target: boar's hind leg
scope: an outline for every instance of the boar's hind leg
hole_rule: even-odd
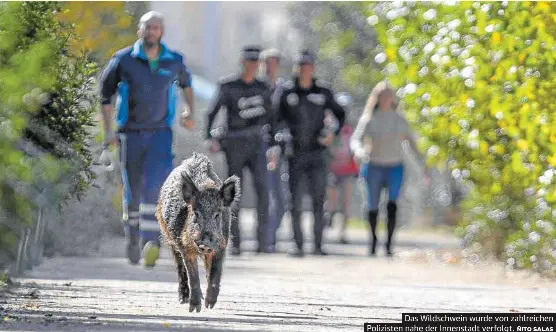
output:
[[[222,273],[223,263],[224,259],[225,249],[223,250],[218,250],[216,254],[212,257],[205,257],[206,261],[205,266],[210,269],[210,273],[207,269],[207,273],[209,276],[207,282],[207,290],[205,302],[205,308],[213,308],[217,301],[217,298],[219,294],[220,284]],[[212,259],[212,262],[208,261]]]
[[[201,301],[202,299],[202,294],[200,286],[199,273],[197,261],[197,255],[192,255],[185,258],[185,263],[188,277],[189,281],[189,289],[190,293],[189,302],[190,306],[189,308],[189,312],[193,312],[195,310],[200,313],[202,305]]]
[[[177,267],[179,286],[178,290],[179,300],[181,304],[187,303],[189,300],[189,292],[188,279],[187,272],[185,266],[184,261],[180,252],[174,249],[172,249],[173,254],[175,262]]]

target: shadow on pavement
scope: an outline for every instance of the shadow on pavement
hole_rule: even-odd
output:
[[[311,327],[319,320],[319,316],[308,316],[242,313],[233,313],[237,318],[228,316],[224,317],[209,317],[194,313],[188,313],[184,306],[184,314],[179,316],[175,315],[123,314],[105,314],[93,315],[89,312],[79,312],[61,311],[57,312],[38,310],[19,310],[10,312],[9,316],[16,325],[18,321],[25,324],[23,329],[18,327],[18,331],[36,331],[36,326],[40,326],[40,331],[73,331],[72,328],[88,326],[87,331],[184,331],[190,328],[200,332],[210,332],[229,331],[231,326],[253,326],[255,329],[248,330],[232,329],[236,331],[257,331],[270,330],[267,328],[283,325],[289,325],[302,326]],[[321,326],[335,328],[350,326],[350,324],[325,323]],[[227,326],[229,328],[216,327],[211,325]],[[6,323],[3,327],[9,327]]]

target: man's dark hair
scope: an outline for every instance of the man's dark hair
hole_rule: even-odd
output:
[[[295,62],[297,65],[308,64],[315,64],[316,60],[316,57],[313,52],[307,49],[305,49],[301,51],[301,52],[297,57]]]

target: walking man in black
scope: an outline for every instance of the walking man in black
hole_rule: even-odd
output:
[[[273,132],[279,123],[283,120],[291,132],[293,152],[292,156],[288,157],[290,190],[292,197],[292,220],[296,247],[288,251],[289,255],[296,257],[303,257],[303,235],[301,225],[301,218],[303,193],[300,186],[304,178],[308,180],[307,187],[312,200],[314,219],[314,246],[313,255],[326,255],[322,248],[323,227],[323,206],[325,199],[327,176],[327,155],[326,150],[340,130],[344,123],[345,111],[335,100],[331,90],[324,84],[313,77],[316,58],[310,51],[303,51],[296,61],[296,74],[291,81],[284,83],[274,96],[275,118],[273,126]],[[325,110],[330,109],[338,121],[339,125],[333,132],[325,132],[324,128]],[[280,151],[274,146],[270,154],[275,160]]]
[[[267,252],[275,252],[276,240],[276,233],[288,208],[289,202],[289,187],[287,181],[287,161],[282,157],[277,157],[275,163],[268,163],[268,178],[267,183],[269,191],[269,220],[267,235],[268,245]],[[282,57],[278,49],[267,49],[261,53],[261,67],[263,74],[263,80],[267,82],[272,96],[276,91],[278,86],[285,82],[283,78],[279,76],[280,64]],[[290,134],[282,126],[276,129],[277,133],[272,142],[268,136],[267,144],[275,143],[281,146],[282,156],[287,149],[287,138]]]
[[[269,204],[268,191],[266,182],[267,178],[266,160],[264,152],[266,152],[266,143],[262,140],[270,135],[271,107],[270,91],[266,83],[256,78],[261,50],[257,47],[245,47],[242,52],[241,58],[243,69],[242,73],[220,80],[217,95],[208,115],[206,134],[207,139],[211,139],[211,151],[224,150],[227,162],[229,175],[236,175],[243,180],[243,168],[247,167],[251,172],[257,196],[257,212],[258,222],[257,233],[258,247],[257,252],[266,252],[267,244],[268,210]],[[219,142],[211,136],[211,127],[217,114],[222,107],[227,107],[227,132]],[[241,254],[239,220],[234,220],[231,225],[232,243],[231,255],[237,255]],[[239,208],[235,213],[237,217]]]

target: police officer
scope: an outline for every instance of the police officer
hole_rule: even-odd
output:
[[[258,220],[257,233],[258,247],[256,252],[264,252],[266,247],[266,231],[268,223],[268,209],[269,201],[268,197],[266,159],[264,155],[266,145],[263,139],[268,139],[270,128],[271,105],[270,92],[267,85],[256,77],[259,63],[259,59],[261,51],[259,47],[249,46],[241,51],[242,74],[222,79],[218,82],[218,92],[213,104],[209,109],[206,133],[206,138],[211,140],[211,151],[223,150],[227,160],[229,176],[236,175],[243,179],[243,170],[246,166],[251,172],[257,196],[257,216]],[[211,127],[217,114],[222,107],[227,107],[227,131],[219,142],[211,134]],[[237,255],[241,254],[239,221],[235,220],[231,225],[232,241],[231,254]]]
[[[127,256],[132,264],[137,264],[141,257],[141,247],[143,251],[144,265],[153,267],[159,256],[159,226],[155,216],[158,191],[173,167],[172,138],[172,127],[176,111],[177,88],[184,89],[188,109],[181,114],[182,125],[193,128],[192,116],[194,107],[191,76],[184,63],[183,56],[160,42],[164,31],[164,17],[159,13],[152,11],[142,16],[139,23],[138,40],[134,45],[116,52],[102,73],[100,79],[106,145],[119,145],[123,187],[123,219],[126,236],[126,243]],[[116,132],[113,132],[111,123],[113,111],[111,100],[114,94],[118,95],[117,103]]]
[[[313,77],[316,58],[310,51],[305,50],[296,59],[295,75],[292,80],[282,85],[276,94],[274,100],[276,116],[274,122],[284,121],[291,132],[293,152],[292,156],[288,158],[289,166],[289,180],[292,199],[292,222],[296,247],[288,251],[289,255],[296,257],[303,257],[303,235],[301,225],[302,202],[303,196],[301,184],[304,179],[308,180],[307,187],[312,200],[314,219],[314,246],[313,255],[327,255],[322,249],[323,224],[323,208],[327,179],[327,155],[326,150],[340,130],[344,123],[345,111],[335,100],[331,91],[327,86]],[[333,131],[325,131],[325,112],[328,108],[338,120],[338,127]],[[270,155],[274,158],[279,151],[273,145]],[[276,123],[272,126],[276,129]]]
[[[284,83],[284,79],[279,76],[281,58],[283,57],[278,49],[266,49],[261,53],[260,58],[261,62],[260,66],[262,70],[263,74],[263,79],[268,85],[272,94],[274,93],[277,87]]]
[[[275,164],[268,163],[268,181],[270,204],[269,222],[267,235],[268,243],[267,252],[275,252],[276,238],[276,232],[280,225],[284,215],[288,208],[289,190],[287,180],[287,161],[283,158],[278,157]],[[272,96],[279,86],[284,83],[284,79],[279,76],[281,56],[280,50],[275,49],[266,49],[261,54],[261,70],[263,78],[269,87]],[[281,126],[277,131],[276,137],[274,137],[275,141],[279,143],[282,149],[282,153],[285,152],[288,135],[287,128]]]

